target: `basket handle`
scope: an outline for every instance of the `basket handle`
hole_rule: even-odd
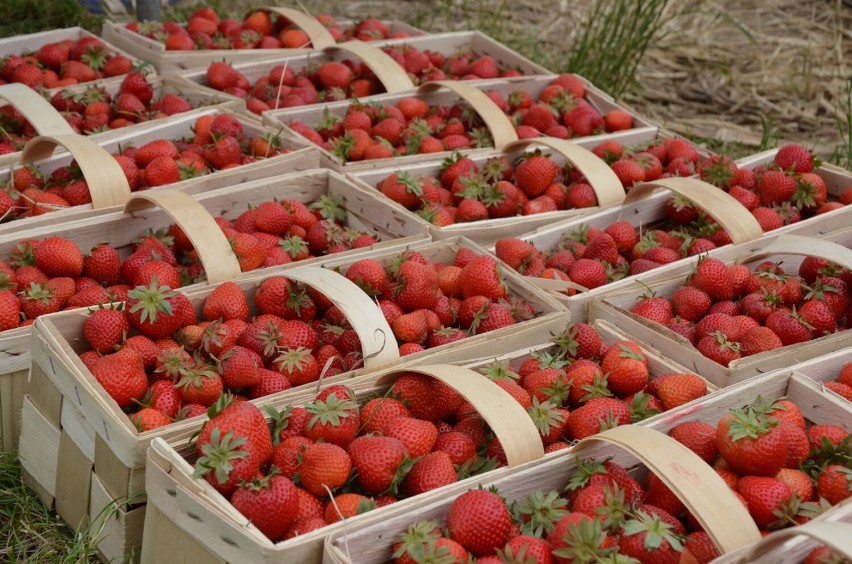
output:
[[[758,239],[763,236],[763,231],[753,215],[733,197],[726,192],[708,183],[694,178],[674,177],[637,184],[631,189],[624,200],[623,205],[628,205],[648,196],[659,188],[668,189],[685,197],[711,216],[727,231],[735,245]]]
[[[478,412],[499,439],[507,458],[508,466],[513,467],[542,458],[545,454],[540,435],[526,411],[510,394],[483,376],[467,368],[445,364],[439,364],[402,369],[382,375],[375,383],[390,385],[400,376],[408,372],[423,374],[439,380],[457,391],[476,408]]]
[[[60,145],[70,152],[79,166],[88,185],[94,210],[125,204],[129,200],[131,191],[123,171],[111,154],[90,140],[75,134],[55,134],[47,136],[37,136],[28,142],[21,156],[21,163],[23,164],[48,158],[53,155],[55,148]]]
[[[852,558],[852,545],[848,542],[852,534],[852,524],[833,521],[812,521],[802,525],[777,531],[765,537],[754,547],[745,558],[745,561],[752,561],[763,556],[768,556],[771,551],[776,550],[788,540],[797,536],[802,535],[810,537],[829,547],[834,551],[847,558]]]
[[[365,369],[375,369],[400,359],[399,351],[393,332],[377,304],[355,284],[344,276],[331,270],[317,267],[300,267],[281,273],[286,278],[312,286],[321,292],[331,301],[341,309],[358,335],[361,342]]]
[[[601,443],[614,445],[630,453],[658,476],[695,516],[722,552],[727,553],[760,540],[762,535],[745,507],[716,472],[691,450],[663,433],[637,425],[626,425],[607,430],[582,440],[576,445],[574,453],[580,455],[583,449]]]
[[[807,237],[786,234],[777,237],[768,243],[757,248],[751,249],[743,256],[738,259],[738,263],[749,262],[767,256],[780,254],[820,257],[852,270],[852,250],[833,242]]]
[[[387,93],[394,93],[412,90],[416,87],[408,75],[393,58],[377,47],[366,42],[355,40],[328,46],[322,49],[326,52],[332,52],[336,50],[343,50],[359,58],[372,70],[384,87]]]
[[[333,45],[337,42],[322,23],[308,13],[292,8],[269,6],[263,6],[252,9],[246,13],[249,14],[260,11],[277,14],[289,20],[296,26],[307,34],[311,41],[311,44],[314,49],[321,49]]]
[[[44,98],[35,91],[25,85],[17,83],[11,83],[0,86],[0,98],[4,99],[26,118],[40,135],[55,135],[74,134],[75,132],[61,114]]]
[[[183,229],[195,248],[204,267],[208,285],[216,284],[238,278],[241,273],[239,262],[226,236],[210,214],[200,203],[184,193],[166,189],[133,193],[123,211],[129,213],[157,206],[167,214]]]
[[[503,147],[503,152],[508,153],[523,150],[532,145],[544,145],[556,151],[577,168],[585,177],[595,192],[599,208],[620,204],[624,201],[625,197],[624,189],[621,182],[609,166],[589,150],[569,141],[550,137],[539,137],[537,138],[525,139],[512,142]]]
[[[481,90],[459,81],[433,81],[422,84],[417,91],[423,93],[433,92],[441,88],[449,89],[468,103],[484,121],[494,141],[494,147],[499,150],[511,142],[518,140],[516,130],[504,112]]]

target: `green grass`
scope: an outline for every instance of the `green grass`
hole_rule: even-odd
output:
[[[36,494],[24,485],[21,475],[21,469],[15,452],[0,452],[0,540],[0,561],[38,563],[59,563],[63,564],[97,562],[94,548],[87,535],[75,535],[42,501]]]
[[[102,18],[91,14],[86,11],[78,0],[3,0],[0,12],[0,38],[61,28],[80,26],[96,33],[100,30]]]
[[[832,155],[830,161],[846,169],[852,169],[852,78],[848,78],[845,83],[844,90],[845,96],[843,100],[843,106],[835,116],[835,120],[841,144],[837,146]]]

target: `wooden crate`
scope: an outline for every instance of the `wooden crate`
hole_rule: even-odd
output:
[[[270,200],[287,198],[309,203],[324,195],[340,198],[347,213],[346,226],[374,235],[381,241],[368,248],[346,251],[336,258],[361,256],[371,252],[409,247],[428,240],[424,232],[418,230],[371,192],[361,190],[336,173],[324,170],[312,170],[301,174],[278,176],[199,194],[195,198],[208,212],[234,219],[247,208]],[[21,406],[28,387],[27,377],[30,363],[31,328],[26,327],[0,333],[0,447],[10,451],[17,447],[20,430]],[[107,239],[124,256],[129,255],[131,243],[149,229],[163,229],[175,222],[172,216],[160,207],[127,213],[115,212],[95,218],[71,223],[63,227],[63,236],[73,241],[82,249],[88,249]],[[0,256],[7,256],[22,239],[39,239],[56,233],[55,227],[43,227],[0,237]],[[276,271],[322,263],[324,257],[282,265]]]
[[[129,195],[126,182],[117,164],[109,155],[131,145],[140,146],[157,139],[175,139],[193,135],[191,128],[196,120],[203,115],[225,112],[212,106],[186,115],[178,115],[151,123],[149,127],[141,130],[118,134],[96,144],[81,136],[57,136],[31,140],[21,160],[36,162],[39,169],[47,173],[76,160],[83,170],[94,199],[100,194],[102,209],[95,209],[92,203],[46,214],[0,224],[0,234],[94,217],[104,213],[104,208],[114,207],[110,211],[117,211]],[[245,165],[168,185],[167,188],[193,194],[239,184],[280,174],[318,168],[319,163],[318,154],[304,143],[293,140],[285,140],[285,147],[291,148],[292,152]],[[239,114],[234,114],[248,135],[272,132]],[[14,172],[14,167],[0,168],[0,182],[9,180]],[[58,140],[69,151],[51,156]]]
[[[701,375],[720,387],[726,387],[756,375],[784,368],[852,345],[852,333],[845,331],[735,360],[727,368],[704,356],[689,342],[666,327],[650,321],[629,311],[644,291],[649,287],[662,296],[668,296],[682,284],[691,271],[692,264],[688,263],[658,271],[650,271],[620,288],[618,292],[593,300],[589,307],[589,319],[604,319],[616,325],[635,338],[659,350],[669,357]],[[780,235],[733,247],[725,247],[711,254],[728,264],[745,263],[752,267],[769,257],[784,257],[784,270],[794,273],[805,255],[821,257],[852,268],[852,251],[841,245],[824,240],[788,235]]]
[[[193,481],[187,462],[194,460],[193,453],[182,444],[152,444],[149,453],[149,470],[145,484],[149,492],[146,522],[146,542],[143,546],[142,562],[156,562],[165,557],[168,549],[169,556],[180,561],[190,561],[198,550],[210,551],[204,557],[213,561],[244,561],[279,562],[285,561],[320,562],[323,539],[332,534],[338,534],[362,522],[374,522],[381,518],[387,508],[348,519],[346,523],[331,525],[294,540],[272,544],[229,507],[229,503],[204,483]],[[549,339],[566,326],[564,318],[559,325],[528,327],[517,332],[511,341],[485,345],[492,359],[520,362],[531,352],[544,350],[550,346]],[[359,398],[366,398],[385,391],[392,381],[393,376],[410,368],[424,368],[421,361],[359,377],[347,383]],[[454,349],[452,360],[441,356],[443,370],[449,369],[448,362],[474,370],[482,365],[482,360],[468,361],[464,357],[481,355],[484,348],[468,346]],[[653,351],[643,349],[649,361],[649,368],[654,375],[684,371],[682,367],[656,355]],[[473,486],[490,476],[507,475],[511,470],[504,468],[447,487],[454,490]],[[605,343],[613,343],[626,337],[610,325],[603,323],[597,327]],[[163,529],[170,529],[174,540],[167,545],[153,541]],[[555,458],[565,460],[565,452],[555,452],[522,466],[526,467]],[[202,520],[194,522],[186,518],[191,514],[198,514],[201,506],[207,507]],[[464,378],[470,380],[485,378],[469,372]],[[236,523],[225,523],[225,516],[235,517]],[[447,488],[425,494],[434,497]],[[429,498],[417,496],[418,506]],[[515,349],[507,353],[507,347]]]
[[[37,105],[34,111],[25,111],[30,108],[20,106],[19,97],[12,98],[12,105],[24,114],[40,135],[70,134],[74,133],[61,114],[48,101],[56,92],[65,91],[81,93],[94,86],[90,83],[43,91],[45,104],[39,103],[42,99],[36,92],[22,85],[14,84],[0,86],[0,99],[5,99],[6,89],[12,87],[25,91],[23,97],[26,102]],[[241,113],[245,113],[245,101],[241,99],[222,92],[212,95],[207,91],[203,91],[173,77],[152,76],[147,79],[154,88],[155,99],[169,93],[180,95],[188,101],[194,109],[179,115],[187,116],[210,107]],[[138,123],[119,129],[113,129],[87,135],[87,138],[96,143],[131,134],[151,127],[152,121]],[[106,79],[96,85],[115,97],[124,78]],[[10,166],[18,163],[23,155],[19,152],[0,155],[0,167]]]
[[[458,94],[446,88],[436,91],[430,87],[421,87],[417,93],[388,94],[371,97],[371,104],[392,105],[403,99],[413,95],[424,100],[431,105],[451,106],[463,102],[470,104],[483,118],[495,141],[494,148],[500,149],[505,143],[501,142],[505,138],[518,139],[508,119],[503,119],[504,113],[488,100],[480,106],[481,100],[471,99],[467,100]],[[327,114],[343,118],[353,101],[346,100],[324,104],[268,111],[263,114],[263,122],[272,127],[286,127],[293,121],[299,121],[314,127]],[[364,161],[345,162],[328,150],[321,149],[321,157],[324,166],[344,171],[352,171],[405,165],[425,161],[438,162],[451,155],[452,151],[422,155],[414,155]],[[555,78],[542,76],[523,79],[476,81],[475,88],[485,92],[496,91],[506,96],[520,89],[527,89],[534,98]],[[617,109],[628,111],[634,119],[634,130],[654,127],[653,123],[639,116],[629,109],[620,105],[608,95],[583,78],[586,89],[585,99],[602,114]],[[472,155],[491,152],[493,148],[465,150]],[[300,134],[287,128],[293,136]],[[573,138],[573,143],[586,138]],[[496,121],[496,127],[491,126]],[[591,135],[589,139],[597,138]]]
[[[233,49],[181,51],[167,51],[163,43],[146,37],[126,28],[124,24],[105,21],[101,33],[106,40],[143,60],[149,61],[159,73],[174,75],[182,71],[204,67],[216,61],[224,61],[234,64],[306,54],[315,51],[311,48],[297,49]],[[383,20],[391,33],[405,32],[413,36],[425,35],[425,32],[409,24],[395,20]],[[352,21],[340,20],[341,27],[355,25]]]
[[[777,372],[719,392],[689,407],[674,411],[647,424],[620,427],[581,441],[569,454],[546,459],[536,464],[529,464],[488,480],[474,481],[472,487],[497,487],[501,495],[509,501],[519,500],[538,489],[562,491],[567,484],[578,457],[600,459],[612,457],[613,462],[635,469],[640,461],[666,481],[668,486],[681,498],[724,552],[733,553],[760,540],[758,530],[740,502],[729,501],[729,488],[706,473],[716,474],[703,461],[692,459],[691,451],[671,445],[672,440],[661,435],[680,423],[699,420],[714,424],[727,411],[753,401],[759,396],[770,399],[785,397],[798,405],[809,422],[840,425],[852,431],[852,410],[826,395],[813,383],[800,376]],[[387,562],[394,539],[413,522],[423,519],[443,520],[453,500],[471,486],[465,486],[447,488],[430,503],[399,502],[380,518],[370,519],[368,513],[360,525],[351,524],[347,531],[330,536],[326,541],[325,563],[350,562],[346,554],[358,554],[358,564]],[[700,507],[691,495],[701,492],[709,494]],[[826,518],[846,510],[847,503],[826,513]],[[628,450],[630,454],[605,443],[606,437],[611,437],[615,444]],[[688,475],[697,480],[689,484],[678,484],[679,479]],[[716,524],[733,527],[724,531],[716,528]],[[683,471],[683,465],[689,465],[690,472]],[[672,458],[670,449],[677,453]]]
[[[375,71],[389,94],[413,89],[413,84],[404,71],[388,56],[382,57],[374,52],[384,47],[411,45],[421,50],[429,49],[447,55],[452,55],[461,50],[470,50],[477,55],[491,55],[500,66],[518,68],[525,76],[544,75],[553,75],[550,71],[480,32],[454,32],[402,40],[396,39],[373,42],[358,49],[357,41],[328,48],[321,52],[235,65],[235,70],[239,71],[252,83],[269,73],[275,66],[284,65],[296,72],[310,65],[318,65],[324,62],[357,58],[362,60]],[[187,71],[181,75],[184,79],[207,88],[206,68]],[[358,51],[343,50],[349,44]],[[360,99],[365,102],[373,99],[372,95]]]
[[[621,183],[609,167],[589,150],[606,140],[615,139],[626,145],[636,144],[653,140],[659,134],[656,129],[642,128],[619,133],[582,139],[575,142],[551,138],[539,138],[521,141],[507,145],[502,152],[473,152],[469,157],[480,166],[490,158],[505,155],[512,159],[518,157],[523,151],[541,148],[546,152],[552,153],[554,160],[561,165],[569,161],[585,172],[596,192],[599,206],[591,208],[574,209],[454,224],[444,227],[435,226],[416,214],[406,210],[411,220],[424,224],[435,241],[454,237],[463,236],[486,246],[493,246],[498,239],[517,236],[564,220],[592,217],[599,212],[619,209],[625,195]],[[403,171],[417,177],[431,176],[440,177],[441,163],[434,161],[382,169],[354,171],[347,174],[358,184],[377,190],[380,182],[392,174]]]

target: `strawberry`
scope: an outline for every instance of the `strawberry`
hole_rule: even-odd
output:
[[[128,292],[128,298],[126,304],[129,322],[132,326],[145,335],[154,339],[168,337],[180,327],[180,319],[173,313],[173,299],[174,293],[167,286],[159,286],[155,278],[148,287],[140,286]]]
[[[671,321],[672,315],[672,307],[670,302],[663,297],[655,296],[647,297],[646,295],[641,301],[631,308],[631,312],[642,317],[661,324],[666,325]]]
[[[353,468],[357,473],[358,484],[366,493],[377,494],[389,490],[401,480],[398,474],[406,457],[405,449],[402,443],[394,437],[370,436],[362,436],[351,442],[348,448],[348,452],[352,460]]]
[[[733,411],[718,421],[716,435],[720,453],[734,471],[742,475],[775,476],[787,459],[787,446],[784,440],[784,432],[779,428],[777,420],[756,412],[752,409]]]
[[[674,374],[660,377],[657,386],[656,393],[666,410],[673,409],[698,398],[705,396],[708,392],[706,384],[701,378],[693,374]]]
[[[762,476],[742,476],[737,485],[737,491],[745,499],[750,513],[758,527],[765,529],[778,518],[777,513],[792,496],[792,492],[786,484],[775,478]]]
[[[343,394],[333,393],[322,399],[318,399],[311,403],[306,405],[305,409],[312,415],[306,427],[305,435],[309,438],[316,441],[320,439],[326,442],[345,447],[351,443],[357,433],[360,423],[360,416],[356,404],[347,398],[340,399]]]
[[[139,432],[143,432],[165,426],[172,423],[172,419],[157,409],[148,407],[144,407],[130,417],[131,421]]]
[[[699,260],[694,272],[688,279],[687,284],[703,291],[715,302],[729,300],[733,299],[733,281],[726,265],[721,260],[706,257]]]
[[[202,310],[202,318],[210,321],[218,319],[224,320],[235,319],[247,321],[249,316],[247,299],[241,288],[233,282],[225,282],[215,288],[211,294],[206,298]]]
[[[722,331],[716,330],[701,337],[696,346],[699,352],[703,355],[717,363],[727,367],[733,361],[741,357],[739,343],[731,341]]]
[[[839,464],[833,464],[826,467],[817,477],[817,490],[820,498],[827,500],[831,505],[836,505],[849,498],[852,497],[852,471],[848,468]]]
[[[621,401],[613,398],[603,397],[596,397],[588,401],[582,406],[569,414],[567,422],[568,431],[567,435],[573,440],[578,440],[598,433],[603,430],[630,423],[629,407]]]
[[[609,388],[616,396],[623,396],[633,394],[641,390],[646,386],[648,379],[648,372],[647,361],[642,353],[634,350],[623,343],[618,343],[618,346],[612,346],[601,362],[601,368],[604,372],[609,374],[608,383]]]
[[[248,482],[242,483],[232,495],[230,499],[232,505],[273,542],[280,540],[295,519],[299,505],[296,487],[290,479],[282,476],[273,475],[255,478]]]
[[[114,353],[103,356],[93,362],[89,369],[98,382],[120,407],[129,407],[136,400],[140,400],[148,388],[148,380],[145,373],[142,357],[135,351],[126,347]]]
[[[311,353],[309,349],[303,347],[291,348],[279,348],[280,354],[274,359],[273,364],[275,370],[287,377],[288,381],[297,386],[313,382],[319,379],[320,366],[318,365],[317,360]]]
[[[119,308],[114,309],[101,307],[91,313],[84,323],[84,337],[89,345],[96,351],[103,354],[113,351],[124,342],[130,330],[130,325],[124,312]]]
[[[635,519],[630,519],[623,524],[621,529],[622,533],[619,542],[619,553],[634,558],[643,563],[670,563],[675,564],[681,561],[682,543],[678,537],[678,532],[658,515],[654,515],[642,510],[638,510]]]
[[[443,451],[429,452],[414,464],[402,483],[402,490],[409,496],[418,495],[457,482],[458,478],[457,474],[449,455]]]
[[[795,195],[797,187],[795,179],[783,172],[779,171],[767,171],[761,178],[758,184],[757,191],[763,205],[767,205],[789,201]]]
[[[776,154],[773,162],[783,171],[798,173],[809,173],[813,170],[814,164],[814,157],[805,147],[795,144],[789,144],[781,147]]]
[[[538,150],[530,154],[525,155],[523,161],[517,165],[515,172],[516,185],[529,197],[534,197],[540,195],[556,180],[559,170],[556,164],[546,155],[545,155]]]
[[[75,243],[62,237],[51,237],[41,241],[34,251],[33,255],[36,264],[40,270],[50,277],[61,277],[66,276],[75,278],[81,275],[83,270],[83,256]]]
[[[718,450],[715,428],[707,423],[699,421],[693,421],[679,424],[672,428],[669,432],[669,436],[682,444],[694,452],[706,462],[710,464],[717,458]]]
[[[446,520],[446,527],[450,538],[460,544],[467,550],[477,557],[493,554],[496,549],[504,546],[508,540],[511,526],[511,520],[509,512],[503,500],[497,494],[484,490],[471,490],[457,497],[450,507]]]
[[[406,312],[411,312],[417,309],[431,309],[434,305],[438,298],[439,290],[437,284],[437,275],[433,269],[426,265],[417,263],[411,260],[407,260],[400,265],[398,273],[399,286],[395,290],[395,302]]]

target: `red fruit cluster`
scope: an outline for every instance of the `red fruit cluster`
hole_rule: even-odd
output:
[[[574,323],[553,339],[554,347],[511,361],[511,365],[498,361],[480,371],[509,393],[527,410],[537,427],[547,452],[567,448],[571,442],[593,435],[606,429],[639,421],[684,404],[707,394],[707,384],[698,376],[691,374],[668,374],[651,377],[647,360],[637,343],[627,340],[618,341],[609,345],[603,343],[595,328],[583,323]]]
[[[821,163],[802,145],[789,144],[780,148],[772,162],[750,170],[740,169],[730,160],[720,157],[705,163],[696,169],[701,178],[727,191],[752,213],[765,232],[837,209],[852,201],[852,186],[846,189],[838,201],[828,201],[827,188],[823,179],[813,171]]]
[[[38,316],[68,308],[88,307],[104,303],[123,301],[133,286],[148,285],[155,276],[161,284],[174,288],[202,280],[205,272],[187,235],[174,223],[166,230],[146,235],[134,244],[126,259],[116,248],[102,243],[84,255],[73,241],[60,237],[41,240],[30,239],[21,241],[6,262],[0,261],[0,318],[0,331],[30,324]],[[375,244],[376,238],[345,226],[346,211],[332,198],[324,197],[308,205],[292,200],[264,202],[242,214],[234,222],[219,216],[217,222],[230,242],[243,271],[279,265]]]
[[[691,342],[703,355],[724,366],[737,359],[797,343],[804,342],[846,329],[850,307],[849,272],[823,259],[808,257],[799,265],[798,276],[784,271],[779,264],[767,261],[750,270],[746,265],[727,265],[718,259],[702,257],[685,283],[668,297],[646,296],[630,310],[634,313],[665,325]]]
[[[841,396],[852,403],[852,363],[846,363],[838,372],[836,380],[827,382],[824,383],[824,387]]]
[[[197,475],[205,477],[273,541],[289,538],[397,501],[457,482],[460,476],[474,475],[498,467],[497,457],[478,455],[493,443],[499,444],[477,412],[456,391],[441,382],[420,374],[406,373],[400,376],[384,396],[359,403],[351,390],[341,384],[327,387],[311,402],[274,414],[275,426],[271,434],[258,409],[242,402],[232,404],[206,422],[198,439]],[[297,503],[280,506],[266,505],[273,492],[263,483],[284,480]],[[230,468],[225,468],[224,460],[231,460]],[[275,470],[262,471],[269,465]]]
[[[612,462],[580,461],[564,492],[538,490],[508,505],[496,489],[467,491],[452,502],[441,527],[437,521],[420,521],[411,525],[393,546],[393,561],[403,564],[445,555],[457,562],[501,563],[508,559],[543,564],[576,562],[578,554],[588,561],[619,561],[628,557],[647,564],[693,562],[709,562],[721,554],[693,514],[656,474],[650,473],[641,485],[624,468]],[[753,404],[723,417],[716,426],[698,420],[681,424],[671,429],[670,436],[685,445],[713,467],[740,500],[763,532],[801,524],[852,495],[848,451],[851,435],[835,425],[813,425],[808,430],[798,406],[786,400],[771,402],[759,399]]]
[[[363,62],[346,59],[339,62],[332,61],[306,66],[297,71],[285,65],[277,65],[253,83],[244,75],[225,62],[212,63],[207,69],[206,80],[209,87],[246,99],[249,110],[259,114],[271,109],[299,106],[368,96],[385,92],[384,88],[370,69]],[[413,79],[416,84],[427,81],[496,78],[522,75],[517,69],[502,69],[491,55],[478,56],[470,51],[449,56],[427,49],[422,51],[410,45],[382,47],[383,51],[390,55]]]
[[[171,93],[155,96],[154,89],[143,73],[131,72],[125,78],[115,96],[108,93],[103,87],[91,86],[84,91],[77,92],[67,89],[56,92],[49,101],[62,115],[76,133],[92,134],[166,117],[191,110],[192,106],[185,98]],[[11,105],[0,107],[0,125],[6,133],[5,138],[0,144],[0,155],[20,151],[28,140],[37,135],[33,126]]]
[[[13,83],[20,83],[35,89],[44,88],[48,89],[68,86],[126,74],[133,70],[133,62],[125,56],[114,52],[96,37],[82,37],[77,40],[68,40],[43,45],[34,53],[13,54],[0,59],[0,84]]]
[[[114,156],[122,169],[132,191],[161,186],[254,162],[258,160],[289,152],[279,137],[270,133],[247,135],[240,121],[231,114],[212,114],[199,117],[193,125],[194,136],[181,139],[159,139],[138,147],[129,146]],[[15,219],[44,214],[64,208],[91,203],[91,196],[88,185],[76,163],[56,169],[48,176],[31,164],[15,169],[11,180],[14,191],[0,188],[0,216],[6,219]]]
[[[345,272],[346,277],[357,284],[365,292],[376,299],[400,346],[400,353],[405,355],[457,341],[467,337],[503,328],[535,317],[538,313],[521,297],[511,294],[496,260],[488,256],[477,256],[471,250],[461,249],[451,264],[430,261],[417,251],[406,251],[385,264],[375,259],[364,259],[352,264]]]
[[[188,50],[211,49],[221,50],[238,49],[288,49],[311,48],[311,41],[307,34],[284,17],[264,12],[254,12],[247,15],[242,22],[229,18],[222,18],[210,7],[198,10],[192,14],[185,25],[173,21],[133,23],[125,25],[128,29],[164,44],[167,50]],[[381,20],[370,18],[358,22],[350,27],[342,28],[331,16],[320,15],[316,17],[338,41],[353,39],[365,41],[410,37],[406,32],[391,32]]]
[[[344,162],[471,148],[493,147],[493,141],[480,116],[464,101],[451,106],[431,105],[421,98],[410,97],[388,105],[352,103],[343,118],[326,112],[319,123],[309,125],[298,121],[289,122],[290,127],[321,147],[334,152]],[[518,89],[505,98],[499,91],[486,91],[487,95],[512,119],[519,136],[523,138],[545,135],[566,139],[598,133],[633,128],[632,116],[621,110],[613,110],[604,117],[584,98],[585,84],[574,75],[567,74],[557,77],[534,98],[527,89]]]
[[[341,311],[316,290],[304,288],[279,275],[263,280],[253,297],[257,316],[250,316],[248,298],[234,282],[227,282],[219,286],[206,298],[200,312],[200,322],[193,306],[184,295],[173,292],[153,277],[148,286],[138,286],[129,292],[123,309],[98,309],[86,321],[83,334],[92,349],[81,354],[81,358],[114,400],[129,411],[140,431],[149,430],[183,417],[191,417],[204,412],[226,390],[252,399],[318,380],[322,369],[329,376],[357,368],[362,364],[360,340]],[[141,364],[114,362],[114,354],[129,355],[128,349],[139,354]],[[132,380],[135,386],[129,391],[122,384]]]

